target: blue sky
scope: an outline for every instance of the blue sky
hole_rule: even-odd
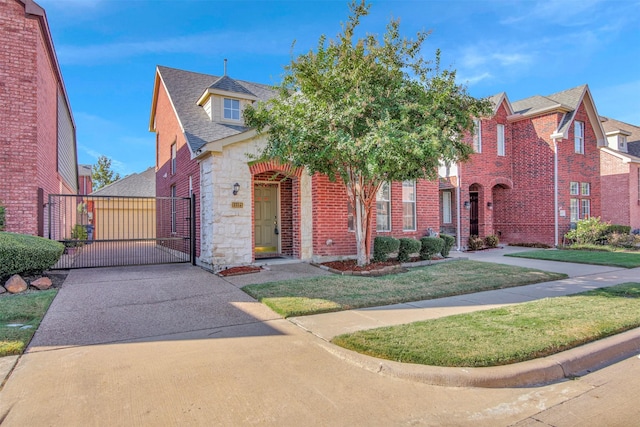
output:
[[[232,78],[270,84],[279,82],[283,67],[295,55],[316,47],[319,35],[336,36],[348,15],[347,0],[250,1],[245,0],[36,0],[46,11],[77,127],[79,163],[92,164],[101,153],[113,159],[113,170],[123,175],[144,170],[155,163],[155,139],[148,127],[155,69],[159,65],[218,75],[223,74],[223,59],[228,58],[228,73]],[[362,21],[361,30],[382,35],[390,18],[401,18],[401,33],[409,38],[420,30],[432,30],[421,52],[430,59],[437,48],[442,49],[442,65],[457,70],[459,82],[466,83],[472,96],[483,97],[505,91],[511,102],[538,94],[545,95],[588,83],[600,114],[640,126],[640,0],[478,0],[426,0],[422,1],[372,0],[371,14]]]

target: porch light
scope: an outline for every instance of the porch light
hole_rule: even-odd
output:
[[[464,208],[467,210],[471,209],[470,208],[470,201],[465,201],[464,204]]]
[[[235,183],[233,186],[233,194],[234,196],[238,194],[240,187],[239,183]]]
[[[487,202],[487,208],[490,210],[494,209],[493,208],[493,206],[492,202]]]

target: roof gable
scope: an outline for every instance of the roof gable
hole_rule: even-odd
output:
[[[126,176],[93,192],[92,196],[148,197],[156,197],[155,188],[156,180],[154,167],[151,167],[140,173],[134,173]]]

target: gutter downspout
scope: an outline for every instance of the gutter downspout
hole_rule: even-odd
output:
[[[559,224],[559,219],[558,190],[558,142],[556,138],[554,138],[554,195],[554,246],[557,248],[559,244],[558,240]]]
[[[456,209],[457,231],[456,235],[457,241],[457,251],[462,251],[461,242],[461,212],[460,208],[461,196],[461,186],[460,167],[460,163],[458,163],[456,169],[456,179],[457,183],[456,200]]]

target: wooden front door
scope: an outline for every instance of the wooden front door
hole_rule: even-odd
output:
[[[470,235],[479,235],[478,206],[478,192],[470,192]]]
[[[254,190],[254,219],[255,253],[279,253],[279,226],[278,203],[278,184],[256,184]]]

